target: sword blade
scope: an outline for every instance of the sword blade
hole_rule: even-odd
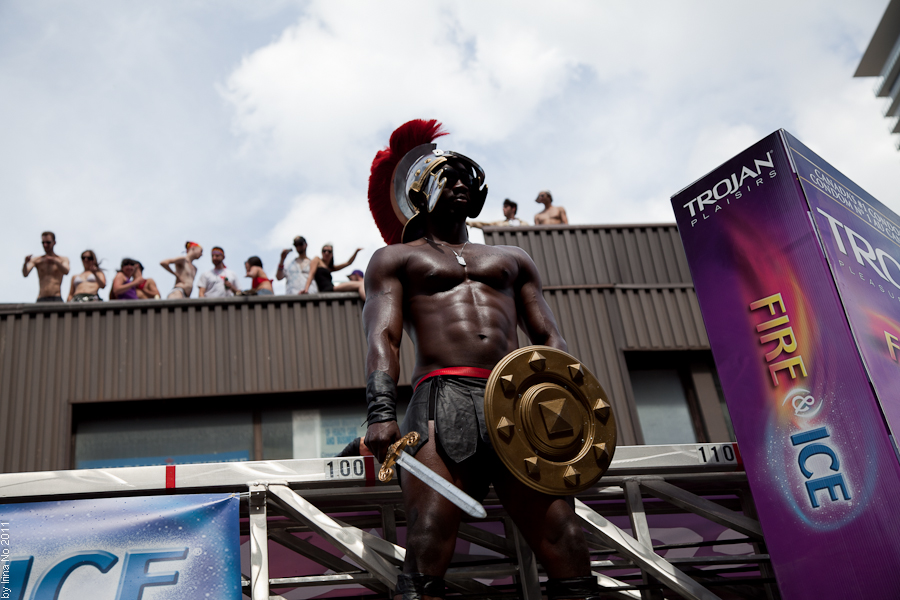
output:
[[[401,451],[395,463],[401,466],[424,483],[439,493],[469,515],[476,518],[486,518],[486,512],[483,506],[467,494],[450,482],[440,476],[410,455]]]

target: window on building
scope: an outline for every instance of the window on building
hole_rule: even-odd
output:
[[[734,441],[734,436],[710,352],[698,351],[678,352],[633,352],[626,355],[631,384],[639,425],[645,444],[668,444]]]
[[[293,444],[292,411],[288,409],[262,410],[261,417],[261,430],[263,455],[262,460],[277,460],[294,458],[293,451]]]
[[[315,406],[294,410],[265,411],[262,415],[262,430],[264,459],[315,458],[334,456],[356,438],[365,436],[366,428],[366,410],[364,405]]]
[[[311,406],[294,410],[279,410],[265,411],[261,414],[263,459],[267,460],[333,457],[357,437],[364,437],[367,429],[366,414],[366,407],[358,402],[347,404],[336,404]],[[402,421],[404,414],[403,403],[398,404],[398,421]]]
[[[363,390],[334,390],[321,392],[187,399],[179,401],[144,401],[80,404],[74,411],[74,468],[93,468],[263,460],[333,457],[354,439],[365,435],[366,427],[365,395]],[[402,387],[398,404],[399,419],[403,417],[406,401],[411,394],[409,387]]]
[[[639,420],[645,444],[663,444],[694,443],[698,441],[687,395],[679,373],[677,369],[644,369],[630,371],[632,387]]]
[[[144,415],[131,415],[121,413],[77,422],[75,434],[75,468],[92,468],[244,461],[251,460],[253,456],[253,425],[251,412],[192,413]]]

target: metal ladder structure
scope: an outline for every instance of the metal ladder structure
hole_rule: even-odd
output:
[[[249,536],[249,560],[242,560],[242,590],[252,600],[280,599],[295,588],[346,587],[347,597],[390,598],[406,552],[400,542],[405,524],[400,488],[396,485],[377,482],[377,465],[372,457],[176,465],[6,474],[0,476],[0,503],[175,493],[233,492],[242,496],[241,536]],[[607,597],[639,600],[682,598],[701,600],[779,597],[743,467],[735,444],[693,444],[665,446],[620,446],[608,471],[598,484],[573,500],[591,551],[591,565]],[[458,538],[479,551],[456,555],[446,576],[449,597],[541,599],[541,566],[492,492],[484,502],[489,517],[482,520],[462,519]],[[714,524],[725,533],[717,539],[654,545],[651,535],[657,518]],[[319,569],[313,574],[270,573],[270,556],[289,553]],[[735,551],[708,553],[711,547]],[[708,554],[694,557],[702,548]]]

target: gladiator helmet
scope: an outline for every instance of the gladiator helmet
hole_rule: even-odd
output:
[[[416,119],[403,124],[392,133],[389,146],[378,152],[372,164],[368,193],[370,210],[387,245],[411,241],[421,234],[422,208],[429,213],[433,211],[449,178],[469,180],[469,217],[474,218],[481,212],[487,193],[484,170],[471,159],[459,153],[438,149],[433,140],[448,133],[441,130],[441,124],[435,120],[424,121]],[[460,166],[466,172],[457,173]]]

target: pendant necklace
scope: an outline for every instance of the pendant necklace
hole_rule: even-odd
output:
[[[463,258],[462,253],[465,247],[468,243],[468,240],[464,243],[459,253],[456,252],[453,248],[446,244],[442,242],[437,242],[429,238],[424,238],[427,240],[435,244],[438,244],[446,247],[451,250],[455,256],[457,261],[461,266],[465,267],[467,264],[465,259]]]

